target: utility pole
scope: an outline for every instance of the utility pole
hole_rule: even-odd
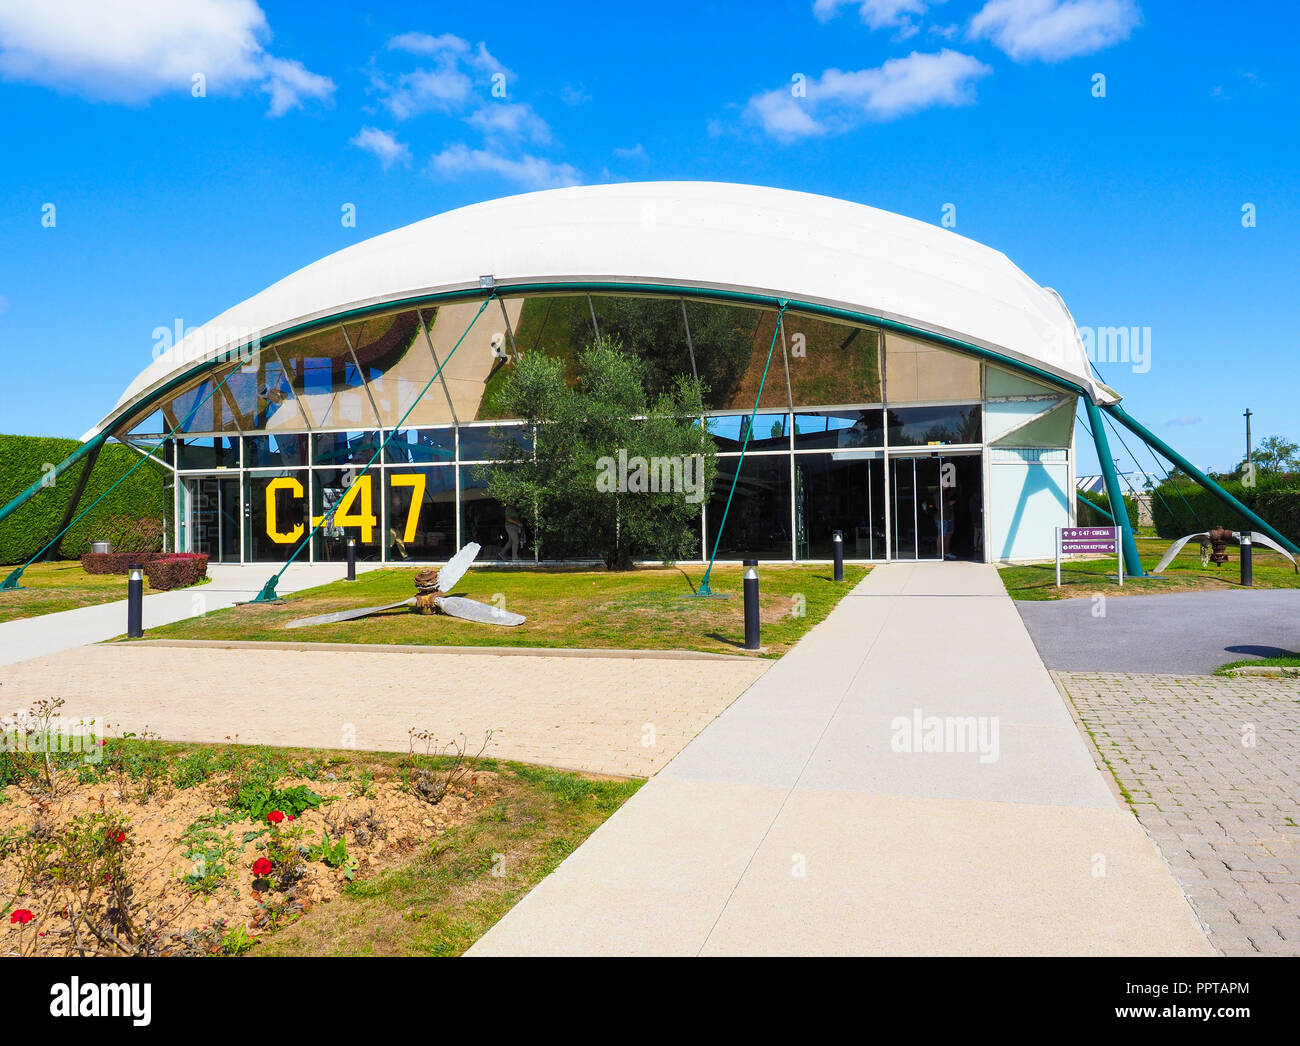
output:
[[[1246,463],[1249,464],[1252,458],[1251,421],[1252,412],[1248,407],[1244,413],[1246,425]]]

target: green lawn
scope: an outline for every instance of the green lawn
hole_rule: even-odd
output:
[[[71,751],[44,757],[0,752],[0,952],[29,955],[118,954],[209,955],[458,955],[471,945],[641,787],[642,781],[473,757],[461,765],[453,754],[394,753],[171,743],[129,736],[107,739],[93,761]],[[128,923],[134,930],[108,942],[76,934],[68,903],[72,898],[83,928]],[[40,937],[22,936],[5,916],[20,907],[36,913]],[[271,807],[296,813],[275,836],[264,813]],[[282,870],[298,867],[289,882],[255,869],[258,856]],[[443,782],[441,797],[430,801],[425,781]],[[118,865],[103,840],[124,844]],[[57,853],[59,876],[47,873]],[[331,856],[317,848],[324,834]]]
[[[602,779],[516,763],[493,764],[504,793],[472,822],[452,829],[412,861],[350,886],[339,900],[315,908],[290,925],[264,938],[253,954],[259,956],[393,956],[456,956],[465,951],[627,800],[644,783],[638,780]]]
[[[127,596],[127,578],[123,575],[92,575],[85,572],[78,561],[39,562],[27,568],[20,580],[21,590],[0,591],[0,623],[123,599]],[[14,567],[0,567],[0,578],[7,575]]]
[[[457,587],[457,593],[525,615],[528,620],[516,628],[493,627],[445,617],[418,615],[405,608],[354,621],[290,630],[283,627],[292,620],[348,609],[395,602],[414,594],[414,568],[395,568],[363,573],[353,584],[342,581],[297,593],[281,604],[247,604],[149,630],[146,638],[483,646],[674,649],[737,653],[743,648],[742,567],[718,567],[712,575],[711,588],[729,599],[687,598],[700,582],[703,566],[683,568],[649,568],[623,573],[570,569],[525,570],[473,569]],[[866,567],[845,565],[845,583],[836,586],[826,565],[765,565],[760,568],[762,641],[770,656],[779,656],[828,614],[840,597],[867,573]]]
[[[1021,600],[1047,600],[1089,596],[1097,592],[1113,595],[1129,595],[1239,588],[1240,566],[1238,548],[1234,545],[1229,545],[1230,562],[1220,567],[1201,565],[1199,544],[1191,541],[1160,575],[1125,579],[1122,589],[1116,582],[1116,559],[1110,558],[1062,564],[1062,585],[1055,587],[1055,563],[1002,567],[999,572],[1011,598]],[[1300,579],[1289,560],[1274,551],[1256,547],[1253,559],[1255,588],[1300,588]],[[1172,542],[1162,538],[1138,537],[1136,542],[1144,570],[1151,571],[1157,564]]]
[[[1289,668],[1300,672],[1300,654],[1262,658],[1253,658],[1234,661],[1221,666],[1215,671],[1216,675],[1230,676],[1232,669],[1248,666]]]

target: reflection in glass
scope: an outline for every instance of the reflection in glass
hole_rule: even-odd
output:
[[[751,557],[789,560],[791,552],[790,514],[790,456],[746,456],[724,526],[723,514],[739,457],[720,457],[714,487],[707,511],[707,538],[705,551],[706,557],[713,549],[718,527],[722,525],[722,535],[717,554],[719,559],[737,559]]]
[[[361,371],[357,368],[342,328],[334,326],[281,345],[277,349],[287,366],[298,368],[302,378],[303,404],[316,427],[357,427],[376,424],[376,415],[364,386]]]
[[[884,430],[883,410],[877,409],[829,411],[796,413],[794,444],[796,449],[839,449],[883,446]]]
[[[421,327],[419,310],[409,310],[347,323],[345,327],[367,382],[383,426],[449,424],[454,421],[447,392],[441,376],[430,385],[438,364]],[[424,309],[424,323],[437,327],[437,310]]]
[[[239,437],[233,435],[226,437],[199,437],[176,441],[179,457],[178,468],[186,470],[225,468],[239,468]]]
[[[882,401],[880,359],[880,332],[876,329],[833,321],[807,314],[787,311],[784,322],[793,400],[796,405],[835,404]]]
[[[228,400],[226,389],[229,383],[223,387],[221,383],[225,376],[224,372],[214,378],[209,377],[187,390],[178,394],[160,408],[168,431],[191,432],[219,432],[240,430],[245,423],[245,419],[241,419]]]
[[[362,432],[340,432],[318,433],[312,437],[314,463],[320,465],[331,465],[358,464],[365,467],[382,443],[378,431],[364,431]]]
[[[461,544],[476,541],[483,547],[478,558],[485,563],[504,558],[509,536],[507,529],[507,507],[489,496],[487,492],[489,470],[487,466],[459,467],[461,502]],[[520,558],[534,559],[533,536],[525,526],[519,536]]]
[[[451,466],[429,466],[422,468],[391,469],[386,474],[388,521],[388,557],[391,561],[408,560],[445,560],[456,552],[456,469]]]
[[[981,395],[980,366],[978,359],[891,333],[886,337],[886,399],[890,403],[941,402],[979,399]]]
[[[760,412],[753,419],[753,431],[746,449],[747,453],[768,450],[789,450],[789,415],[784,413]],[[708,432],[713,436],[719,452],[740,451],[751,422],[751,413],[705,417],[705,422]]]
[[[456,419],[461,422],[493,418],[498,412],[493,404],[510,366],[503,357],[510,354],[509,331],[517,325],[522,299],[512,299],[504,304],[504,317],[501,302],[493,302],[475,319],[482,303],[472,302],[441,306],[429,328],[433,354],[443,367],[441,376]],[[434,411],[432,404],[434,389],[426,396],[411,420],[423,410]]]
[[[520,451],[529,452],[532,446],[531,435],[523,425],[464,426],[460,428],[460,461],[509,460]]]
[[[686,307],[699,377],[707,387],[705,402],[710,409],[752,408],[757,397],[776,326],[776,311],[689,300]],[[779,337],[772,354],[760,406],[789,409],[790,404]]]
[[[647,390],[651,398],[670,389],[677,376],[690,377],[693,373],[691,353],[686,333],[681,299],[660,297],[608,296],[593,296],[592,301],[601,336],[618,340],[626,351],[644,363]],[[591,323],[588,317],[585,326],[589,331]]]
[[[981,409],[979,404],[967,405],[893,408],[887,410],[888,428],[888,439],[890,446],[931,446],[953,444],[979,443],[981,439]]]
[[[402,429],[393,434],[385,451],[385,460],[389,463],[446,462],[453,461],[455,454],[455,433],[452,427],[429,429]]]
[[[843,535],[843,555],[847,558],[885,558],[885,504],[883,452],[796,455],[794,459],[796,548],[798,559],[833,559],[833,532],[839,529]]]
[[[248,522],[247,546],[249,559],[255,561],[285,561],[306,535],[308,472],[304,470],[281,470],[276,472],[245,474],[245,503]]]
[[[346,544],[348,539],[356,540],[358,560],[376,560],[380,558],[380,540],[383,524],[378,514],[381,504],[377,496],[381,479],[378,470],[357,475],[353,469],[326,469],[313,472],[313,527],[320,523],[314,538],[314,550],[317,561],[341,561],[346,559]]]
[[[267,435],[246,437],[244,441],[245,457],[245,467],[284,467],[305,465],[307,461],[307,447],[308,435],[301,433],[279,433]]]

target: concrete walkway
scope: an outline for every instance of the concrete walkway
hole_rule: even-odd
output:
[[[126,633],[127,605],[125,599],[36,617],[0,623],[0,665],[6,665],[110,639]],[[143,623],[145,630],[252,599],[278,568],[274,565],[211,564],[208,569],[210,584],[145,596],[143,607]],[[287,570],[276,587],[280,595],[340,580],[347,572],[342,563],[294,564]],[[358,573],[375,568],[377,564],[357,564]]]
[[[1150,840],[1101,775],[992,567],[965,564],[894,564],[876,568],[837,608],[479,941],[471,954],[967,954],[971,955],[1214,954],[1178,887]],[[899,751],[908,740],[922,751]]]

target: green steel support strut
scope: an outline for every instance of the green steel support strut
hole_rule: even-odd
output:
[[[1121,529],[1125,575],[1143,577],[1144,573],[1138,553],[1120,486],[1099,410],[1090,397],[1085,395],[1084,400],[1104,480],[1107,495],[1113,519]]]
[[[700,596],[713,595],[709,582],[725,525],[745,456],[748,443],[752,435],[753,429],[777,339],[781,332],[784,313],[789,305],[786,299],[778,299],[779,308],[771,344],[753,409],[745,432],[740,454],[733,476],[733,480],[723,514],[716,533],[714,547],[704,576],[696,594]]]
[[[26,562],[10,573],[0,584],[0,590],[11,590],[21,587],[18,582],[26,568],[38,559],[61,539],[72,527],[89,513],[96,505],[110,494],[139,468],[154,457],[165,444],[166,439],[173,437],[192,421],[200,407],[220,391],[239,368],[233,366],[220,383],[213,383],[212,390],[196,401],[184,418],[166,434],[158,446],[142,457],[115,482],[70,522],[63,526],[48,543]],[[107,435],[101,434],[81,447],[81,453],[87,452],[93,443],[97,447],[105,441]],[[74,460],[80,454],[75,454],[65,461],[64,466]],[[5,508],[16,507],[17,499]]]
[[[451,350],[439,365],[432,376],[395,425],[390,428],[388,436],[381,443],[364,467],[358,472],[349,488],[350,492],[380,456],[394,437],[402,428],[407,418],[440,376],[441,372],[461,345],[483,312],[497,296],[494,290],[483,302],[477,312]],[[251,602],[256,603],[279,601],[276,587],[280,578],[333,513],[325,512],[297,546],[282,568],[269,578]]]
[[[1079,502],[1114,523],[1115,521],[1113,516],[1100,506],[1094,502],[1084,497],[1082,493],[1076,490],[1076,497]]]
[[[72,465],[87,455],[96,451],[107,439],[106,434],[101,433],[85,443],[81,444],[73,453],[0,508],[0,522],[41,490],[50,486],[51,482]]]
[[[1293,554],[1300,554],[1300,547],[1269,524],[1265,520],[1204,474],[1157,436],[1125,412],[1118,403],[1104,407],[1110,415],[1137,435],[1171,462],[1192,476],[1200,486],[1213,495],[1226,506],[1250,522]]]

